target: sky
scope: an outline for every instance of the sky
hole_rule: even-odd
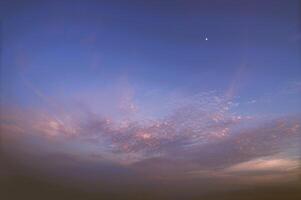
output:
[[[79,190],[96,191],[101,187],[112,194],[120,192],[135,193],[128,185],[134,185],[142,195],[144,190],[168,196],[205,194],[211,191],[231,191],[243,187],[300,184],[301,88],[300,45],[301,40],[300,21],[300,2],[296,0],[286,1],[234,1],[230,0],[216,1],[65,1],[0,1],[0,109],[1,151],[9,160],[3,159],[3,163],[11,162],[27,175],[40,177],[47,182],[75,187]],[[14,172],[7,167],[2,169],[2,175],[12,181]],[[178,193],[169,188],[179,188]]]

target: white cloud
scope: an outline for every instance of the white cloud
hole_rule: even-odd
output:
[[[223,171],[233,173],[240,172],[252,172],[273,171],[277,171],[282,172],[294,170],[298,168],[300,164],[298,160],[279,158],[263,157],[265,158],[259,158],[245,162],[244,162],[231,166]]]

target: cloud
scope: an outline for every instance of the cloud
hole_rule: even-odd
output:
[[[245,172],[264,172],[268,171],[277,172],[285,172],[297,169],[300,165],[300,162],[297,160],[288,159],[280,158],[259,158],[249,161],[236,164],[224,170],[226,172],[234,173]]]
[[[80,152],[80,156],[84,157],[88,156],[92,160],[99,160],[111,162],[119,165],[126,166],[133,170],[152,177],[159,175],[161,178],[165,176],[181,177],[194,174],[188,172],[201,172],[197,176],[231,176],[235,173],[250,173],[251,168],[258,172],[264,168],[273,174],[280,168],[293,164],[293,160],[288,159],[261,160],[262,158],[300,148],[299,144],[301,132],[300,123],[300,116],[290,116],[262,121],[235,114],[232,110],[233,102],[222,96],[218,96],[214,93],[202,93],[200,94],[175,100],[171,104],[170,111],[163,117],[152,120],[138,119],[116,119],[93,113],[88,110],[71,109],[66,112],[53,113],[40,110],[15,108],[11,109],[7,108],[1,114],[1,137],[8,138],[14,135],[18,136],[28,136],[26,141],[36,141],[38,137],[44,142],[31,142],[26,148],[38,149],[30,145],[44,144],[38,148],[45,148],[54,150],[59,148],[63,151],[70,152]],[[15,145],[11,143],[6,145],[13,151]],[[20,137],[20,142],[24,140]]]
[[[254,104],[258,101],[254,99],[252,100],[249,101],[245,103],[247,104]]]
[[[217,177],[240,176],[243,174],[252,175],[253,177],[265,174],[270,176],[276,174],[281,170],[290,170],[289,173],[294,177],[297,175],[292,172],[297,170],[298,159],[300,156],[300,142],[301,133],[300,128],[294,129],[300,125],[300,117],[288,117],[284,119],[282,118],[262,123],[252,127],[243,128],[231,133],[228,137],[210,142],[200,145],[184,147],[179,146],[171,150],[167,155],[156,158],[145,159],[133,164],[133,167],[143,171],[146,174],[159,174],[163,175],[173,174],[173,176],[179,176],[188,173],[188,177],[197,177],[201,178],[210,177]],[[286,156],[279,157],[275,156],[284,152]]]
[[[232,165],[226,168],[219,169],[215,170],[198,170],[188,171],[186,174],[188,177],[201,180],[212,179],[217,181],[215,182],[221,181],[233,184],[237,184],[241,186],[246,185],[270,184],[285,183],[297,183],[301,172],[300,169],[300,160],[296,159],[288,159],[275,156],[271,156],[267,157],[262,157]]]
[[[73,137],[82,139],[87,141],[93,139],[94,141],[107,140],[112,143],[116,147],[115,151],[126,152],[151,151],[157,149],[182,143],[184,145],[202,143],[227,136],[229,132],[230,127],[240,121],[242,117],[231,114],[229,111],[231,104],[220,97],[209,94],[202,94],[189,98],[180,99],[172,104],[173,110],[163,118],[152,120],[139,119],[133,120],[126,118],[122,120],[116,120],[103,116],[90,113],[77,117],[75,112],[68,113],[62,112],[51,114],[46,112],[26,111],[31,116],[31,120],[24,116],[18,123],[10,123],[2,122],[2,126],[17,126],[28,132],[44,135],[48,137]],[[126,95],[125,102],[128,102],[128,95]]]

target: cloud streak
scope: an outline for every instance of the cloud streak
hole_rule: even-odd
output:
[[[20,108],[6,109],[1,114],[1,137],[5,138],[14,136],[18,137],[23,136],[32,138],[39,137],[46,143],[55,141],[49,148],[55,149],[59,147],[64,150],[65,146],[72,144],[71,151],[79,152],[80,157],[89,157],[93,160],[112,162],[125,166],[151,177],[174,177],[191,176],[196,171],[200,177],[217,176],[228,176],[245,172],[265,170],[273,173],[280,169],[289,168],[293,171],[297,169],[299,144],[301,132],[300,123],[300,116],[291,116],[267,120],[264,121],[236,114],[232,108],[235,104],[226,97],[216,95],[213,91],[184,98],[172,102],[170,111],[164,117],[150,120],[144,118],[140,120],[127,118],[116,120],[84,110],[79,111],[75,109],[71,112],[60,112],[53,115],[48,112],[30,109],[25,111]],[[290,159],[261,160],[262,158],[284,152],[289,155]],[[10,149],[14,151],[12,145]]]

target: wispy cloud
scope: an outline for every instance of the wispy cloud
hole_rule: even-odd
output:
[[[285,172],[297,169],[301,163],[297,160],[288,159],[282,158],[276,158],[264,157],[262,158],[257,158],[253,160],[248,161],[233,165],[226,169],[224,171],[232,173],[249,172]]]
[[[301,135],[300,116],[292,116],[262,121],[235,114],[232,110],[233,102],[222,96],[210,92],[175,100],[172,104],[170,112],[163,117],[152,120],[125,118],[121,120],[92,113],[86,110],[79,111],[75,109],[68,112],[60,112],[54,116],[48,112],[33,109],[25,110],[18,108],[11,109],[7,108],[1,114],[1,137],[9,137],[16,135],[27,135],[44,138],[45,142],[54,140],[60,142],[53,145],[54,149],[67,143],[73,145],[74,151],[81,152],[88,150],[102,160],[113,161],[122,165],[126,164],[131,169],[151,175],[162,175],[183,176],[189,172],[203,172],[198,174],[202,176],[215,175],[231,176],[236,173],[265,170],[270,172],[287,169],[295,170],[297,161],[292,159],[277,158],[268,160],[263,158],[283,152],[288,152],[292,149],[298,149]],[[96,156],[91,156],[92,161]]]

